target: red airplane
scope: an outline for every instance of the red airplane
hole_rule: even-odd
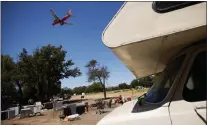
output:
[[[60,19],[59,20],[59,16],[58,18],[52,9],[50,9],[51,12],[54,18],[54,20],[52,24],[53,26],[57,24],[60,24],[61,26],[65,24],[72,25],[72,23],[65,22],[68,18],[72,17],[72,10],[69,10],[67,14],[64,18]]]

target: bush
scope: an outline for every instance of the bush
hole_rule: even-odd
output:
[[[82,94],[83,92],[86,93],[87,87],[85,86],[79,86],[81,87],[77,87],[73,88],[73,93],[76,93],[78,96],[78,94]]]
[[[119,89],[129,89],[131,87],[125,83],[122,83],[118,85]]]
[[[86,90],[87,93],[100,92],[104,91],[103,90],[103,86],[102,88],[101,84],[97,83],[92,83],[94,84],[89,85]]]

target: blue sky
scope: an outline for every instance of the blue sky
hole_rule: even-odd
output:
[[[99,63],[108,66],[111,73],[106,85],[111,86],[117,85],[122,82],[130,83],[135,77],[115,55],[102,43],[101,36],[104,29],[109,22],[124,2],[1,2],[2,36],[2,54],[8,54],[16,60],[19,53],[21,52],[22,48],[26,48],[29,53],[32,53],[35,48],[43,46],[50,44],[57,46],[62,45],[63,49],[67,51],[66,59],[72,59],[75,64],[75,66],[79,67],[83,75],[79,77],[75,78],[71,78],[62,80],[62,87],[67,87],[72,88],[77,86],[88,85],[86,73],[87,69],[84,67],[88,61],[92,59],[96,59]],[[52,24],[53,18],[49,10],[52,7],[59,18],[64,17],[68,10],[72,9],[73,15],[77,17],[66,20],[75,24],[71,26],[66,25],[62,26],[57,25],[53,27]]]

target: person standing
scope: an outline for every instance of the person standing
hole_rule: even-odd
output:
[[[81,100],[85,97],[85,93],[82,93],[81,96]]]

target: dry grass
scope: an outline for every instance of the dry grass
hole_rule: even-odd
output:
[[[125,98],[130,97],[135,97],[139,96],[148,90],[149,89],[145,89],[143,90],[118,90],[107,92],[107,97],[118,97],[120,95],[124,96]],[[87,99],[93,99],[104,98],[104,96],[103,92],[98,92],[100,93],[96,93],[88,94],[84,97]],[[72,99],[80,99],[81,97],[81,95],[75,95],[77,96],[72,96],[71,100]]]

